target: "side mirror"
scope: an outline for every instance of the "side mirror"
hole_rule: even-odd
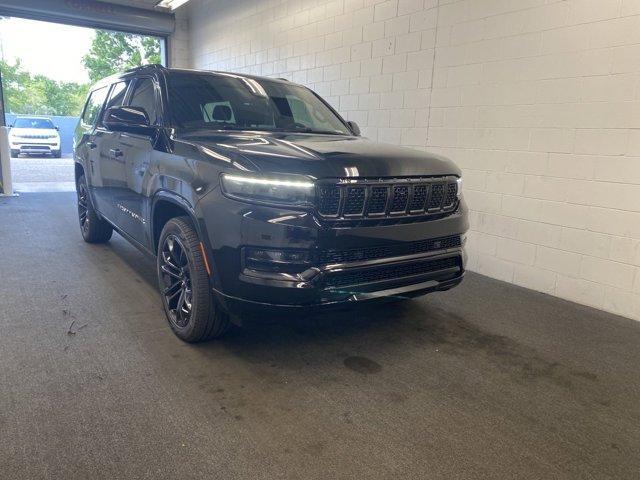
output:
[[[104,125],[109,131],[130,133],[144,135],[151,135],[155,129],[150,124],[148,115],[144,108],[132,106],[122,106],[118,107],[112,107],[107,110],[102,121]]]
[[[359,127],[356,122],[352,121],[347,121],[347,124],[349,128],[355,136],[360,136],[361,134],[360,128]]]
[[[54,127],[56,131],[59,131],[60,130],[59,126],[56,126]]]

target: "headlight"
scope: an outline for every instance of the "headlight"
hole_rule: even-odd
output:
[[[313,207],[314,193],[314,183],[305,177],[297,176],[266,177],[229,174],[222,174],[221,179],[222,190],[225,195],[232,198],[250,202],[302,207]]]
[[[462,193],[463,181],[462,177],[459,177],[457,180],[457,197],[460,198]]]

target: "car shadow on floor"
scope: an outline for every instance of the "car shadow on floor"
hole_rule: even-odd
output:
[[[602,399],[607,397],[606,385],[598,375],[570,363],[565,363],[518,340],[491,330],[482,321],[482,314],[455,307],[457,292],[437,293],[409,300],[398,299],[357,305],[346,309],[321,311],[315,314],[300,316],[267,314],[251,321],[242,328],[234,328],[223,338],[198,344],[182,344],[167,328],[157,340],[163,347],[157,350],[165,353],[168,345],[173,349],[172,358],[195,361],[199,372],[192,372],[204,385],[215,384],[209,373],[211,367],[231,359],[242,362],[252,373],[268,379],[276,384],[289,381],[304,382],[306,373],[315,376],[314,385],[335,385],[348,371],[357,376],[380,375],[387,379],[398,368],[410,370],[416,379],[426,375],[438,383],[438,371],[457,372],[458,381],[471,386],[479,378],[522,391],[529,391],[544,385],[556,392],[578,396],[595,408],[601,408]],[[115,237],[109,248],[135,271],[141,282],[156,290],[155,266],[153,260],[140,253],[119,237]],[[163,315],[158,314],[158,327],[167,325]],[[475,275],[469,280],[474,283],[482,282],[482,277]]]

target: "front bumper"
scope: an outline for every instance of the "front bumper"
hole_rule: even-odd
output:
[[[247,204],[226,198],[214,189],[197,206],[212,254],[213,290],[229,311],[240,314],[276,309],[294,311],[346,305],[388,297],[410,297],[451,288],[462,281],[467,258],[464,249],[464,237],[468,227],[467,207],[462,200],[456,212],[443,218],[409,223],[356,224],[343,228],[334,228],[320,222],[310,213]],[[264,271],[246,267],[243,250],[246,246],[270,249],[294,249],[312,252],[312,263],[297,271]],[[351,251],[362,248],[366,252],[377,252],[377,247],[392,247],[389,251],[404,253],[398,255],[356,259],[352,254],[344,261],[333,261],[322,253]],[[455,237],[462,239],[456,244],[446,245],[408,254],[405,246],[422,245],[426,241]]]
[[[43,141],[24,139],[10,140],[10,150],[16,150],[24,154],[50,154],[60,150],[60,142],[43,140]]]
[[[289,302],[283,295],[285,290],[273,295],[271,299],[256,300],[228,295],[214,289],[214,293],[227,310],[242,316],[265,312],[290,313],[297,313],[314,310],[339,308],[360,303],[392,298],[399,299],[407,299],[438,291],[446,291],[456,286],[462,282],[465,273],[463,268],[454,270],[434,272],[428,275],[398,278],[391,281],[372,283],[366,283],[355,286],[333,289],[310,286],[306,292],[308,296],[307,301]],[[280,283],[269,288],[276,289],[297,288],[291,284]],[[458,258],[467,257],[462,249]],[[322,286],[322,281],[317,283]]]

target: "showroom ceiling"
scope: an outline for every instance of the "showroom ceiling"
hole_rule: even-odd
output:
[[[141,8],[155,9],[155,5],[160,1],[158,0],[106,0],[106,3],[110,3],[129,6]],[[162,9],[158,8],[158,10],[165,10],[167,9]]]

